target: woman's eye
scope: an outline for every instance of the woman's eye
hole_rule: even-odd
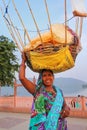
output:
[[[51,72],[50,74],[49,72],[48,76],[52,76]]]
[[[43,74],[43,77],[47,76],[45,75],[47,74]]]

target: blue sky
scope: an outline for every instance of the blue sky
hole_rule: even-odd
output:
[[[57,74],[55,74],[55,77],[70,77],[78,79],[85,81],[87,81],[87,18],[84,18],[83,25],[82,35],[81,40],[82,48],[83,48],[81,52],[78,55],[76,59],[75,66],[71,69],[67,71]],[[49,26],[48,18],[47,17],[46,10],[44,4],[44,0],[36,0],[38,1],[33,0],[29,0],[31,7],[37,23],[40,30],[44,30],[48,28]],[[27,5],[26,0],[20,0],[22,1],[16,0],[14,0],[17,8],[20,13],[24,23],[25,24],[31,38],[35,36],[36,34],[36,28],[31,16],[30,12]],[[49,10],[51,23],[64,23],[64,0],[47,0],[48,8]],[[6,6],[8,5],[8,14],[10,15],[15,27],[17,27],[18,28],[24,42],[24,31],[16,13],[15,12],[12,2],[12,0],[5,0]],[[0,12],[0,35],[4,35],[12,39],[12,38],[9,32],[2,16],[1,11]],[[69,19],[73,17],[71,4],[70,0],[67,0],[67,19]],[[27,69],[27,74],[26,72],[27,77],[32,77],[35,75],[37,78],[38,74],[33,72],[28,68]],[[69,20],[68,25],[70,27],[74,30],[75,28],[75,18],[72,18],[74,19]],[[0,6],[2,9],[4,13],[6,8],[4,8],[2,0],[0,0]],[[17,55],[19,59],[19,65],[21,61],[21,55],[20,50],[17,54]],[[87,0],[85,0],[85,5],[87,6]],[[7,19],[7,14],[5,14],[5,15]],[[16,75],[18,79],[18,74],[16,74]],[[87,11],[87,7],[86,8]]]

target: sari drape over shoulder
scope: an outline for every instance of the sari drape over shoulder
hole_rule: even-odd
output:
[[[61,118],[60,113],[62,109],[64,101],[63,94],[62,96],[62,91],[58,88],[55,89],[56,93],[55,97],[51,92],[47,92],[44,88],[45,88],[44,86],[42,87],[41,88],[39,92],[36,92],[36,93],[33,106],[32,107],[32,111],[30,123],[29,128],[29,130],[67,130],[67,125],[66,120]]]

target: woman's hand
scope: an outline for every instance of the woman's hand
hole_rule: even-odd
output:
[[[64,104],[62,111],[60,112],[61,118],[65,118],[69,116],[70,112],[70,109],[67,104]]]
[[[26,67],[26,65],[25,64],[27,60],[27,59],[26,55],[23,51],[21,56],[22,58],[22,60],[20,65],[20,69],[21,67],[24,71]],[[20,70],[22,71],[21,68]]]
[[[22,52],[22,60],[24,63],[28,60],[27,59],[25,52]]]

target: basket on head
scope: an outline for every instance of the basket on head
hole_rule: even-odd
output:
[[[40,72],[40,70],[45,69],[49,69],[53,71],[55,73],[62,72],[71,68],[74,66],[76,57],[81,47],[80,46],[79,39],[75,33],[68,27],[64,27],[66,26],[62,24],[53,24],[52,27],[52,34],[51,31],[46,32],[42,34],[41,35],[41,39],[39,36],[33,39],[32,40],[29,44],[24,47],[24,52],[26,53],[28,62],[27,62],[29,67],[35,72]],[[65,30],[66,32],[67,35],[65,35]]]

